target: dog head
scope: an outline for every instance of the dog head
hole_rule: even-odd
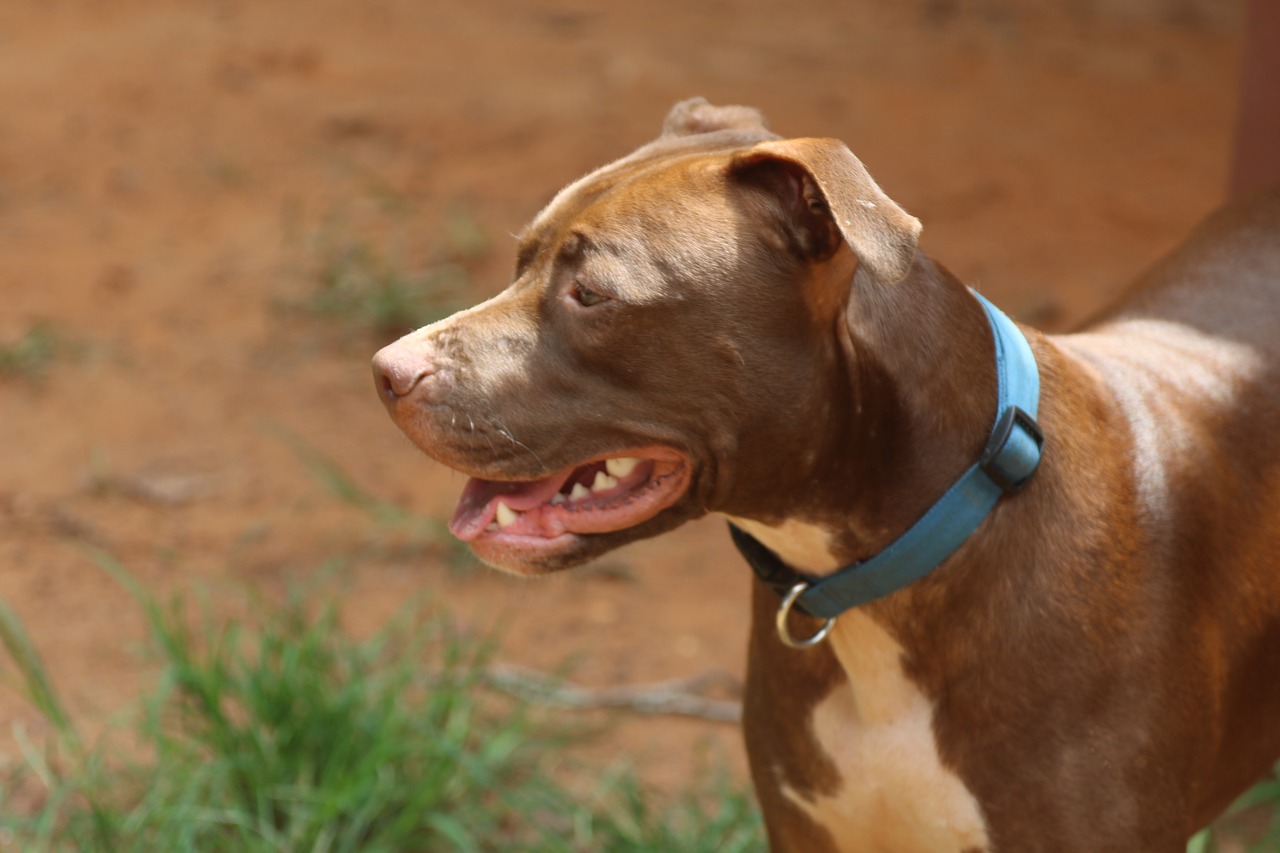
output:
[[[801,489],[821,456],[817,447],[797,444],[796,436],[820,437],[836,406],[847,346],[843,317],[854,275],[887,285],[905,276],[913,263],[919,224],[884,194],[842,142],[823,139],[780,139],[766,129],[758,111],[743,107],[716,107],[696,98],[672,109],[657,140],[565,187],[520,234],[514,281],[504,292],[477,306],[410,334],[380,351],[373,362],[378,391],[397,425],[430,457],[470,475],[450,528],[490,564],[528,574],[573,566],[629,541],[661,533],[707,511],[767,516],[779,495]]]

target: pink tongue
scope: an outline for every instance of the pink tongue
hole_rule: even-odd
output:
[[[565,483],[573,471],[566,471],[537,481],[529,482],[514,482],[494,481],[472,478],[468,482],[459,500],[449,527],[452,533],[463,541],[470,541],[484,531],[496,512],[495,501],[500,499],[513,510],[524,511],[546,503]]]

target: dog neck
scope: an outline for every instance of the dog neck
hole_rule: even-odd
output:
[[[841,401],[814,455],[825,463],[810,472],[805,494],[781,520],[737,517],[732,520],[799,572],[819,576],[874,555],[903,533],[977,459],[990,433],[996,406],[996,381],[991,328],[979,303],[953,275],[921,256],[906,280],[887,286],[854,277],[847,306],[835,332],[840,342],[840,364],[830,394]]]

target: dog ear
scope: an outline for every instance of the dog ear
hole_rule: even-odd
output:
[[[723,106],[711,105],[705,98],[696,97],[677,103],[669,112],[663,124],[662,137],[689,136],[725,130],[753,130],[766,131],[764,118],[758,109],[735,105]]]
[[[860,263],[878,282],[895,283],[905,277],[913,264],[922,224],[883,193],[862,164],[841,141],[833,139],[805,138],[765,141],[733,157],[731,172],[741,175],[763,168],[780,167],[789,179],[782,185],[791,198],[783,199],[794,211],[803,238],[801,246],[817,256],[828,256],[839,247],[832,242],[839,238],[851,248]]]

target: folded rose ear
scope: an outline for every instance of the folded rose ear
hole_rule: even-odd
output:
[[[817,253],[834,250],[826,233],[835,233],[851,248],[861,267],[882,283],[894,283],[907,276],[914,259],[922,224],[885,195],[851,151],[840,140],[807,138],[764,141],[733,157],[730,169],[741,176],[771,166],[781,166],[791,180],[777,182],[777,191],[791,195],[783,200],[785,209],[794,210],[802,238],[801,245]]]
[[[766,130],[764,119],[759,110],[750,107],[733,105],[723,106],[712,105],[700,96],[677,103],[669,112],[664,122],[662,136],[689,136],[725,130]]]

